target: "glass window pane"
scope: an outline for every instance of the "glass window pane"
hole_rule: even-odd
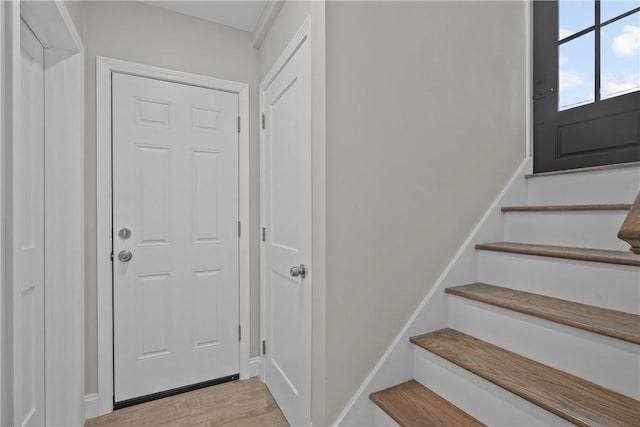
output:
[[[600,22],[604,22],[640,6],[640,0],[601,0],[601,18]]]
[[[605,26],[601,30],[601,86],[600,90],[601,100],[640,90],[640,12],[639,12]]]
[[[595,8],[594,1],[580,0],[559,0],[559,40],[562,40],[570,35],[594,25],[595,23]]]
[[[563,110],[594,102],[594,93],[595,77],[594,73],[595,61],[594,55],[595,51],[595,47],[594,32],[592,31],[586,34],[559,46],[559,85],[558,96],[559,110]]]

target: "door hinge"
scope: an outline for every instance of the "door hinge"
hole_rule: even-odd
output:
[[[237,129],[239,134],[241,131],[241,118],[239,115],[237,121],[238,127]]]
[[[242,222],[238,221],[238,237],[242,236],[241,235],[241,223]]]
[[[265,355],[266,355],[266,342],[264,339],[262,342],[262,354]]]
[[[110,254],[110,261],[113,262],[114,258],[114,254],[112,251]]]
[[[242,338],[241,329],[241,325],[239,325],[238,330],[238,334],[239,340],[240,342]]]
[[[264,227],[262,227],[262,241],[265,242],[266,242],[266,228]]]
[[[266,114],[262,113],[261,118],[262,129],[266,129],[266,120],[265,115]]]

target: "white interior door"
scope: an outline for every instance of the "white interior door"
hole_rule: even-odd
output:
[[[113,73],[113,195],[114,301],[114,394],[117,402],[236,374],[239,370],[238,141],[238,94],[129,75]]]
[[[44,141],[44,50],[42,45],[23,21],[21,21],[20,98],[20,139],[13,142],[13,269],[14,385],[14,424],[20,426],[40,426],[45,424],[44,336]]]
[[[265,121],[262,151],[263,207],[264,241],[263,245],[264,323],[264,374],[266,383],[290,424],[297,426],[310,424],[311,376],[311,304],[312,298],[311,235],[311,136],[310,55],[308,38],[305,37],[284,66],[263,89],[262,102]],[[296,274],[291,268],[305,267],[305,274]]]

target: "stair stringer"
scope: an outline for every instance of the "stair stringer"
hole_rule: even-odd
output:
[[[355,426],[370,426],[376,423],[375,406],[368,398],[370,393],[390,387],[413,378],[414,350],[409,338],[429,330],[434,330],[446,327],[448,322],[448,306],[444,288],[477,280],[478,274],[478,255],[474,245],[487,241],[499,241],[504,239],[504,217],[501,211],[502,206],[525,205],[527,200],[527,183],[525,177],[532,172],[532,157],[527,157],[521,163],[444,270],[390,345],[332,425]]]

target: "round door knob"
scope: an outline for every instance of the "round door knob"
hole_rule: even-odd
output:
[[[127,250],[123,250],[118,253],[118,259],[122,262],[128,262],[132,259],[132,255],[131,251]]]
[[[290,268],[290,275],[293,277],[298,277],[305,278],[306,274],[306,269],[305,267],[302,263],[299,267],[295,266]]]

